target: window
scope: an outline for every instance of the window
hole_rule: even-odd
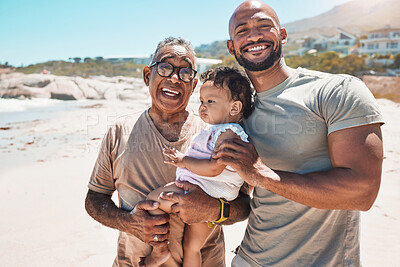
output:
[[[393,49],[395,49],[399,47],[398,45],[400,44],[397,42],[393,42],[390,44],[390,48]]]
[[[368,44],[368,45],[367,49],[372,50],[370,49],[374,49],[374,44]]]
[[[371,34],[370,37],[371,39],[375,39],[380,38],[380,34],[378,33],[373,33],[375,34]]]

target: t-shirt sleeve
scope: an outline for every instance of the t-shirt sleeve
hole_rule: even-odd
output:
[[[357,78],[349,76],[344,76],[345,78],[331,89],[332,84],[328,84],[322,94],[320,105],[322,114],[328,126],[328,134],[341,129],[377,123],[383,124],[383,118],[376,100],[365,84]]]
[[[221,134],[222,133],[228,131],[226,130],[230,130],[237,134],[244,142],[248,142],[248,136],[245,132],[243,128],[238,124],[222,124],[224,125],[216,126],[213,130],[209,144],[210,149],[213,150],[216,144],[218,138]]]
[[[100,147],[98,156],[91,175],[88,186],[90,190],[100,193],[112,195],[115,190],[116,190],[113,177],[112,162],[112,153],[115,141],[115,126],[110,127],[103,139]]]

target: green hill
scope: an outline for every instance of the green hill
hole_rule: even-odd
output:
[[[195,51],[198,57],[211,58],[217,58],[222,59],[223,56],[228,56],[230,55],[227,48],[226,44],[226,40],[222,41],[214,41],[213,43],[209,44],[203,44],[195,48]]]
[[[104,75],[109,77],[116,76],[138,77],[142,77],[142,70],[144,66],[143,64],[136,64],[129,62],[123,62],[113,63],[103,60],[99,60],[85,59],[85,62],[50,61],[43,63],[36,64],[23,67],[19,67],[15,70],[27,74],[36,73],[40,73],[44,70],[48,71],[54,75],[71,76],[78,76],[87,77],[95,75]]]

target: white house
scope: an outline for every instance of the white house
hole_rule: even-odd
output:
[[[367,39],[361,39],[360,44],[359,53],[363,54],[367,54],[372,56],[376,54],[381,55],[386,55],[390,53],[393,55],[400,53],[400,28],[393,29],[388,26],[384,28],[368,32],[368,36]]]
[[[333,36],[329,36],[318,34],[318,38],[307,37],[303,40],[298,40],[298,43],[302,43],[302,47],[296,51],[292,51],[289,55],[296,55],[296,54],[301,56],[306,53],[309,53],[310,49],[311,51],[317,50],[318,52],[333,51],[337,52],[341,54],[346,55],[350,54],[353,48],[357,42],[357,37],[347,32],[340,28],[336,28],[337,33]]]

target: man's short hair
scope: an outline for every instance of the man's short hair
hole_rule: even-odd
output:
[[[192,63],[194,64],[193,67],[195,70],[197,62],[196,54],[190,41],[188,41],[180,37],[176,38],[177,37],[168,37],[158,43],[157,47],[152,57],[151,63],[153,63],[158,54],[159,50],[163,47],[170,46],[174,46],[176,45],[184,47],[189,53],[193,54],[195,62]]]

